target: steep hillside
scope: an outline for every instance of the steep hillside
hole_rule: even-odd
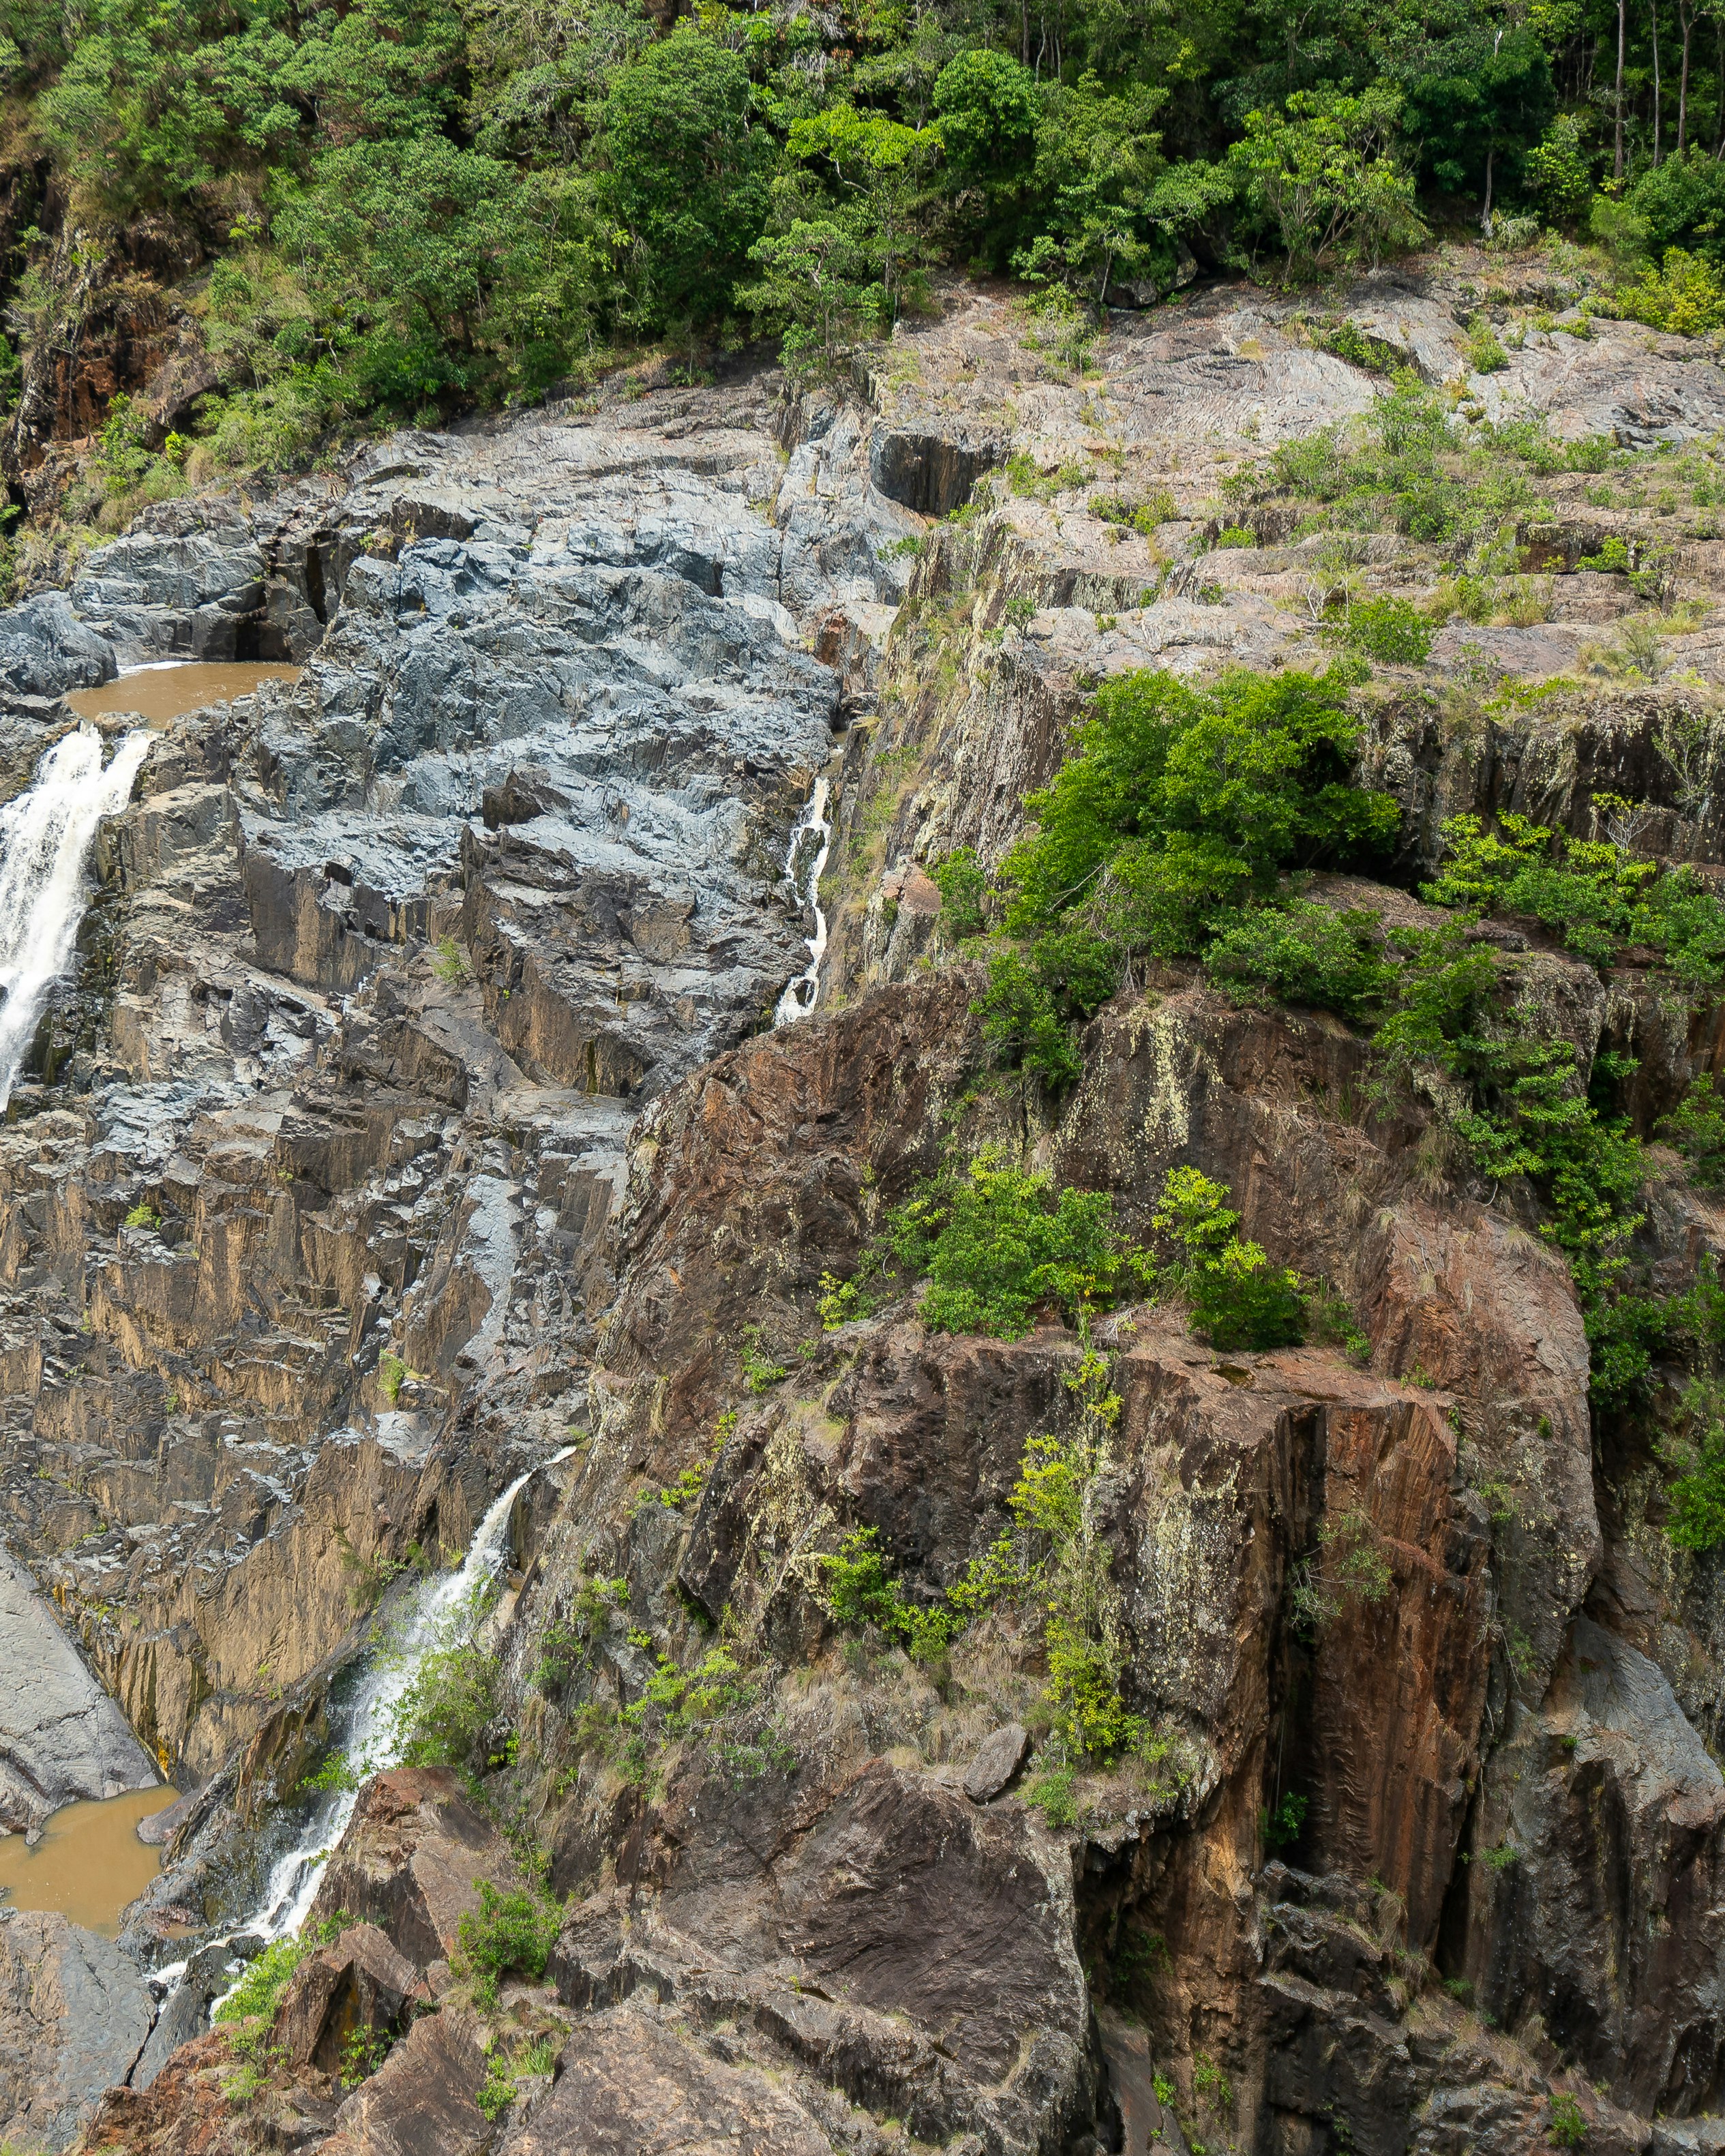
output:
[[[141,1740],[192,1797],[116,1945],[50,1918],[0,1924],[0,2134],[97,2150],[1016,2152],[1711,2148],[1725,2068],[1719,1281],[1722,563],[1725,377],[1706,346],[1575,314],[1538,258],[1480,257],[1367,280],[1322,316],[1240,286],[1075,336],[991,285],[957,285],[842,390],[756,371],[385,441],[331,481],[163,504],[0,627],[13,783],[71,720],[63,695],[141,660],[288,655],[305,673],[159,730],[100,841],[77,971],[44,1009],[0,1136],[10,1628],[59,1615]],[[60,1723],[46,1708],[4,1738],[23,1789]],[[91,1774],[138,1770],[90,1691]],[[816,952],[813,1012],[780,1000]]]

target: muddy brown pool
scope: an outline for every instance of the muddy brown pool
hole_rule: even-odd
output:
[[[295,681],[304,670],[287,664],[240,662],[189,662],[141,668],[97,687],[70,692],[64,701],[81,717],[91,719],[110,713],[136,713],[149,721],[164,721],[215,703],[248,695],[264,680]]]
[[[138,1821],[177,1801],[177,1791],[165,1784],[104,1799],[74,1803],[51,1815],[34,1849],[20,1833],[0,1838],[0,1905],[19,1909],[59,1911],[85,1928],[110,1937],[116,1933],[121,1910],[142,1891],[159,1869],[161,1851],[139,1842],[136,1830]]]

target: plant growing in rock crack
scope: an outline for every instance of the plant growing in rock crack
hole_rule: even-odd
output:
[[[471,968],[466,954],[452,935],[444,935],[434,945],[431,957],[432,970],[437,980],[447,985],[464,984],[470,977]]]
[[[1548,2129],[1550,2138],[1560,2148],[1579,2148],[1584,2145],[1588,2134],[1587,2121],[1577,2098],[1567,2092],[1554,2092],[1550,2097]]]
[[[588,1666],[599,1639],[608,1627],[614,1614],[627,1606],[629,1588],[627,1578],[598,1575],[582,1580],[566,1614],[552,1617],[541,1635],[539,1658],[529,1681],[536,1690],[550,1696],[562,1690],[580,1669]]]
[[[486,1880],[473,1881],[480,1900],[478,1911],[464,1912],[459,1922],[456,1973],[472,1984],[475,1999],[488,2010],[496,2005],[501,1978],[513,1971],[537,1980],[542,1977],[562,1922],[562,1910],[556,1902],[528,1888],[502,1890]]]
[[[342,2048],[339,2079],[343,2088],[356,2088],[385,2061],[395,2040],[387,2030],[362,2026],[350,2030]]]
[[[745,1383],[751,1394],[762,1395],[789,1374],[787,1368],[776,1363],[762,1346],[762,1328],[757,1325],[745,1328],[739,1358]]]
[[[1367,1512],[1353,1507],[1319,1526],[1317,1553],[1298,1560],[1291,1570],[1289,1594],[1296,1625],[1310,1636],[1322,1631],[1349,1609],[1380,1603],[1391,1593],[1394,1573],[1373,1523]]]

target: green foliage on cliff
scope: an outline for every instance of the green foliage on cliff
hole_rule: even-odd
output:
[[[828,1276],[821,1315],[830,1327],[864,1313],[873,1297],[926,1279],[930,1284],[918,1309],[923,1322],[936,1330],[1020,1338],[1039,1306],[1050,1305],[1070,1322],[1090,1310],[1108,1309],[1132,1281],[1144,1278],[1145,1257],[1115,1225],[1113,1199],[1106,1193],[1054,1188],[1047,1176],[1026,1172],[992,1151],[922,1182],[909,1199],[887,1212],[881,1229],[864,1250],[853,1280],[842,1285]]]
[[[1235,671],[1200,690],[1162,670],[1137,670],[1105,685],[1053,783],[1025,801],[1034,828],[1007,857],[999,876],[1005,944],[992,958],[984,1029],[1003,1054],[1058,1089],[1076,1079],[1081,1062],[1071,1028],[1107,1001],[1136,962],[1203,952],[1239,923],[1245,911],[1275,898],[1285,871],[1370,857],[1389,845],[1400,822],[1395,803],[1352,783],[1348,767],[1358,737],[1342,679],[1292,672],[1270,676]]]
[[[1122,1409],[1106,1354],[1086,1342],[1077,1366],[1064,1380],[1075,1401],[1071,1427],[1063,1435],[1043,1434],[1027,1443],[1008,1503],[1013,1523],[944,1594],[928,1603],[912,1602],[879,1547],[876,1528],[855,1529],[822,1561],[825,1606],[839,1624],[874,1625],[922,1661],[938,1661],[963,1630],[993,1609],[1006,1609],[1038,1635],[1047,1674],[1042,1699],[1047,1722],[1040,1760],[1055,1776],[1086,1762],[1109,1759],[1145,1739],[1145,1725],[1127,1709],[1120,1688],[1124,1662],[1110,1581],[1111,1555],[1103,1535],[1098,1489],[1111,1460],[1111,1438]]]
[[[1240,1214],[1225,1204],[1228,1191],[1190,1165],[1169,1170],[1152,1224],[1177,1253],[1158,1272],[1158,1285],[1189,1296],[1194,1328],[1219,1350],[1261,1351],[1299,1342],[1304,1337],[1305,1304],[1296,1276],[1287,1268],[1271,1265],[1260,1246],[1239,1235]]]
[[[480,1899],[479,1910],[463,1912],[459,1923],[459,1973],[471,1981],[476,1999],[487,2009],[495,2007],[501,1976],[513,1971],[535,1979],[542,1977],[561,1924],[562,1912],[557,1903],[526,1888],[502,1890],[486,1880],[475,1881]]]

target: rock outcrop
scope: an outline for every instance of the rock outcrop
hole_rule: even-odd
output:
[[[319,1881],[318,1936],[236,2085],[235,2032],[200,2033],[204,1975],[86,2130],[90,2149],[362,2152],[898,2148],[906,2135],[975,2156],[1518,2151],[1579,2132],[1594,2153],[1701,2148],[1725,2092],[1725,1941],[1718,1934],[1725,1645],[1716,1569],[1658,1533],[1659,1461],[1600,1434],[1575,1286],[1529,1200],[1471,1173],[1439,1081],[1389,1086],[1365,1034],[1326,1014],[1232,1000],[1192,966],[1140,967],[1081,1033],[1082,1076],[1058,1099],[1001,1068],[937,872],[956,847],[999,864],[1097,680],[1139,666],[1321,665],[1358,600],[1432,595],[1457,563],[1405,533],[1321,535],[1234,478],[1267,449],[1367,412],[1378,388],[1288,303],[1237,290],[1109,325],[1081,381],[1028,343],[1008,298],[965,290],[845,393],[737,378],[369,447],[339,479],[159,506],[0,637],[8,742],[52,731],[69,684],[154,655],[293,659],[302,675],[168,726],[100,845],[80,976],[55,1001],[0,1144],[0,1310],[8,1542],[145,1743],[201,1789],[125,1937],[154,1964],[221,1953],[285,1837],[306,1827],[305,1771],[343,1728],[338,1669],[519,1476],[480,1656],[489,1718],[451,1763],[371,1776]],[[1330,876],[1310,893],[1429,931],[1441,917],[1413,896],[1452,814],[1512,808],[1590,834],[1603,793],[1635,798],[1648,847],[1721,861],[1719,541],[1567,469],[1543,474],[1517,528],[1519,619],[1451,624],[1421,666],[1386,661],[1362,707],[1363,776],[1403,808],[1391,887]],[[934,1330],[908,1294],[851,1319],[823,1298],[919,1178],[992,1145],[1091,1192],[1142,1238],[1172,1166],[1225,1183],[1251,1236],[1313,1288],[1307,1345],[1219,1354],[1168,1304],[1127,1304],[1076,1330],[1047,1304],[1014,1341]],[[1129,1736],[1086,1767],[1054,1741],[1046,1642],[1009,1598],[953,1633],[905,1640],[1009,1531],[1029,1449],[1081,1430],[1101,1368],[1107,1438],[1087,1496],[1096,1612]],[[1473,417],[1543,416],[1556,437],[1686,444],[1725,425],[1725,380],[1712,357],[1555,309],[1467,392]],[[1480,931],[1580,1072],[1634,1045],[1641,1132],[1725,1050],[1715,1019],[1673,1017],[1646,967],[1583,964],[1528,923]],[[1347,295],[1356,326],[1431,384],[1465,369],[1471,300],[1436,275]],[[1725,1248],[1725,1217],[1655,1149],[1642,1237],[1661,1295]],[[1610,644],[1646,591],[1607,567],[1609,542],[1690,609],[1637,631],[1653,676]],[[814,899],[829,931],[814,1016],[773,1026]],[[792,829],[818,781],[832,824],[820,884]],[[840,1612],[833,1580],[863,1551],[880,1597]],[[73,2074],[42,2131],[64,2138],[93,2092]],[[474,1958],[502,1897],[515,1957]],[[1326,1588],[1338,1545],[1369,1561]]]
[[[0,2137],[13,2147],[56,2149],[64,2147],[94,2111],[103,2092],[126,2079],[143,2046],[153,2017],[150,1996],[135,1963],[115,1943],[98,1938],[60,1915],[0,1909]]]
[[[0,1829],[13,1831],[33,1830],[60,1805],[78,1799],[102,1799],[157,1784],[157,1773],[114,1700],[96,1683],[21,1567],[0,1548],[0,1634],[7,1650],[0,1668]]]

